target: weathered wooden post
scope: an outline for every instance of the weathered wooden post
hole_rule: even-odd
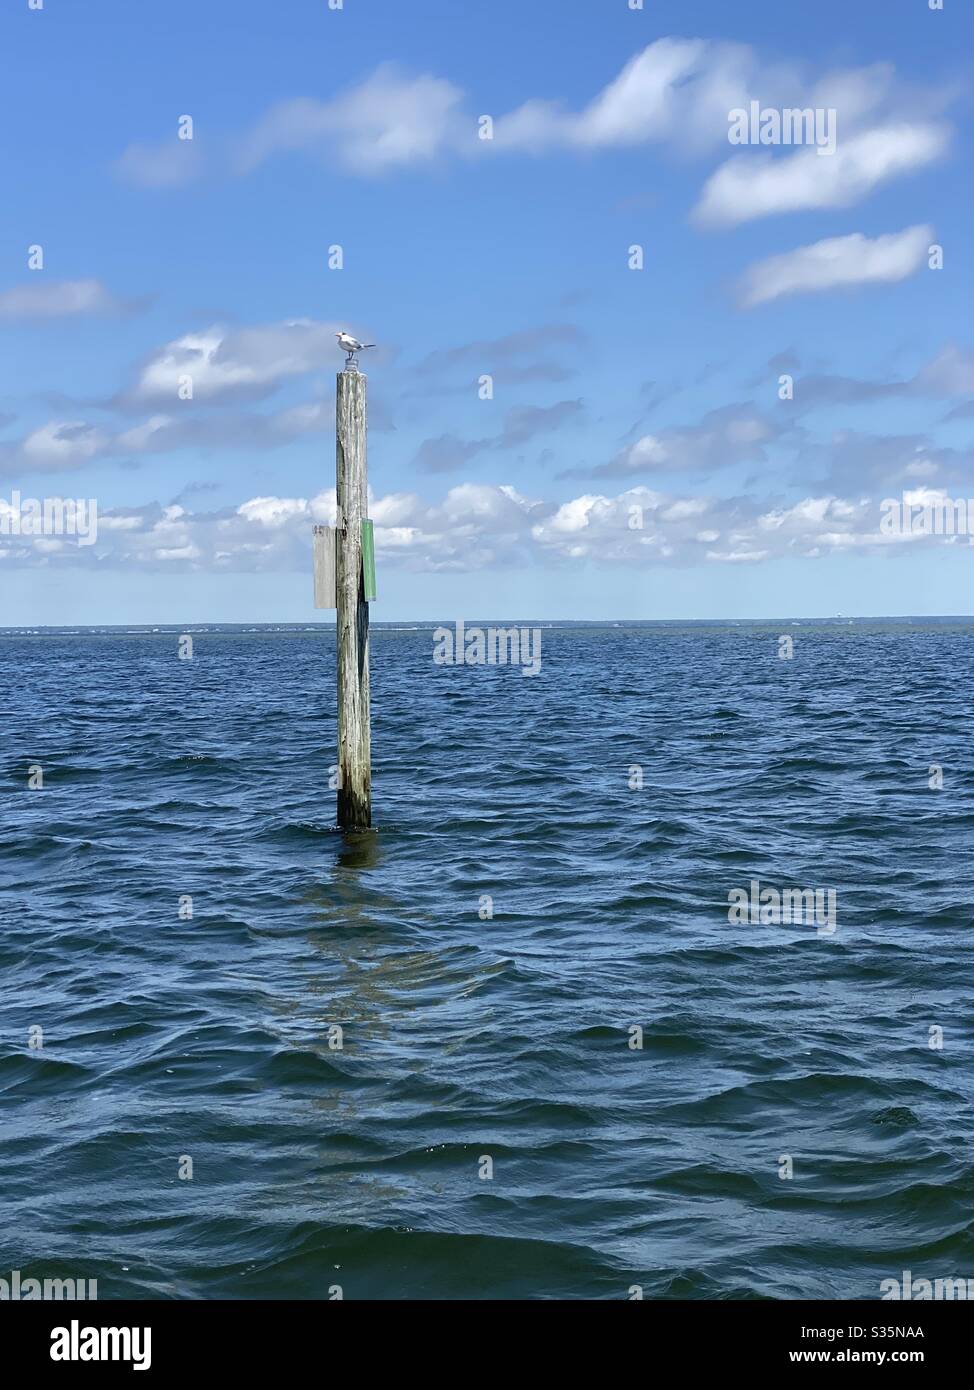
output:
[[[335,576],[337,617],[338,756],[338,825],[344,829],[359,830],[371,827],[371,750],[369,660],[369,613],[363,564],[363,524],[367,516],[367,377],[355,368],[347,367],[337,374],[336,417],[336,477],[337,511]]]
[[[337,817],[340,828],[361,831],[371,826],[371,748],[369,660],[369,601],[376,598],[374,532],[367,515],[367,379],[358,369],[352,343],[361,348],[357,341],[340,334],[342,348],[349,353],[345,369],[337,375],[336,406],[336,526],[314,526],[314,579],[316,608],[336,608],[338,723]]]

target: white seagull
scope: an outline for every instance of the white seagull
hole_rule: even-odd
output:
[[[349,364],[359,351],[376,347],[376,344],[364,344],[346,332],[342,331],[335,334],[340,348],[348,354],[346,360]]]

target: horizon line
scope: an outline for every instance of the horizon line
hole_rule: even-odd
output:
[[[464,626],[481,624],[522,626],[528,623],[545,625],[588,626],[612,625],[617,626],[695,624],[813,623],[910,622],[930,623],[974,621],[974,614],[869,614],[865,615],[837,613],[828,615],[775,615],[764,617],[721,617],[629,618],[608,617],[589,619],[563,617],[549,618],[406,618],[370,621],[370,629],[381,629],[411,624],[417,627],[436,627],[463,622]],[[144,622],[133,619],[126,621],[0,624],[0,634],[28,630],[36,631],[57,631],[67,629],[187,629],[193,627],[237,627],[260,628],[285,627],[307,629],[334,630],[334,622],[316,622],[301,619],[255,620],[246,619],[228,620],[193,619],[185,622],[167,621]]]

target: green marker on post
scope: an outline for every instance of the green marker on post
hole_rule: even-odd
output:
[[[366,601],[374,601],[376,597],[376,578],[373,522],[369,519],[363,519],[361,524],[362,530],[362,541],[361,545],[364,586],[364,597]]]

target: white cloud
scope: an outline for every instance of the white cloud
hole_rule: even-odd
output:
[[[770,553],[765,550],[741,549],[737,550],[720,552],[716,551],[707,551],[706,556],[707,561],[729,563],[757,563],[767,558]]]
[[[359,176],[374,177],[405,167],[430,166],[446,155],[474,158],[510,151],[537,153],[559,148],[583,152],[659,143],[680,154],[696,155],[727,142],[728,112],[755,99],[772,106],[835,106],[844,134],[892,120],[894,106],[908,101],[912,120],[923,121],[950,98],[945,94],[899,93],[891,65],[828,72],[814,83],[797,64],[764,64],[754,49],[744,43],[662,36],[638,52],[576,111],[556,99],[529,97],[508,113],[490,111],[489,100],[479,94],[477,108],[463,90],[445,77],[410,72],[388,62],[328,101],[306,96],[280,102],[266,111],[244,135],[227,142],[237,173],[248,173],[273,156],[301,150]],[[122,176],[147,187],[173,186],[199,176],[206,170],[196,141],[181,141],[130,145],[115,167]],[[493,116],[493,139],[480,139],[479,114]]]
[[[876,380],[852,378],[839,375],[812,372],[801,376],[796,383],[796,408],[801,411],[815,408],[823,404],[853,405],[890,399],[920,396],[967,401],[974,396],[974,353],[955,344],[948,344],[912,377],[896,379]]]
[[[120,433],[115,437],[114,444],[119,451],[137,453],[151,451],[157,446],[165,447],[171,433],[174,422],[169,416],[157,415],[150,418],[141,424]]]
[[[180,186],[200,178],[206,170],[198,139],[179,139],[175,129],[172,137],[154,144],[137,142],[129,145],[115,163],[114,168],[117,175],[125,181],[141,187],[156,189]]]
[[[497,148],[523,149],[537,153],[556,144],[583,149],[628,145],[666,138],[672,131],[679,112],[688,117],[708,98],[708,90],[739,68],[748,51],[737,45],[711,45],[707,41],[660,38],[632,58],[617,76],[579,113],[566,112],[559,103],[531,100],[495,122],[494,142]]]
[[[165,562],[182,561],[193,562],[201,558],[202,552],[195,545],[186,545],[181,547],[171,548],[159,548],[152,551],[155,559]]]
[[[782,431],[780,426],[761,414],[751,404],[735,404],[708,411],[699,424],[666,429],[657,434],[645,434],[607,463],[588,469],[571,469],[560,476],[623,477],[658,473],[703,472],[744,462],[763,462],[766,458],[766,448],[778,438]]]
[[[532,99],[495,122],[494,141],[484,143],[485,149],[517,149],[535,153],[558,147],[583,151],[661,142],[678,153],[696,155],[728,143],[729,113],[755,99],[770,107],[834,106],[843,131],[850,132],[885,112],[894,98],[894,70],[888,65],[828,73],[814,85],[795,64],[764,64],[754,49],[742,43],[666,37],[654,41],[632,58],[612,81],[578,112],[567,111],[562,103]]]
[[[183,449],[235,449],[266,450],[280,448],[305,435],[332,431],[334,419],[333,402],[315,402],[277,412],[231,411],[194,413],[190,404],[182,407],[186,414],[156,415],[135,426],[119,431],[81,421],[50,421],[18,441],[0,441],[0,474],[14,474],[61,469],[77,469],[95,458],[111,459],[172,452]]]
[[[524,498],[511,487],[471,483],[455,487],[434,503],[404,492],[369,498],[381,571],[471,572],[533,563],[556,569],[581,563],[632,568],[713,563],[756,564],[778,557],[818,557],[832,552],[889,550],[892,539],[879,531],[879,499],[813,495],[792,503],[769,504],[758,499],[676,495],[636,486],[614,495],[589,493],[561,502]],[[93,548],[63,547],[56,554],[25,543],[0,549],[11,565],[97,565],[100,569],[253,572],[307,572],[310,584],[312,522],[335,519],[334,490],[309,498],[256,496],[231,509],[194,513],[179,505],[99,512],[99,539]],[[939,495],[922,488],[910,494],[916,501]],[[939,544],[944,538],[911,538],[911,544]]]
[[[243,141],[239,156],[240,172],[248,172],[276,153],[305,149],[333,159],[353,173],[378,175],[399,166],[430,162],[442,152],[467,118],[459,116],[463,93],[448,81],[430,76],[409,76],[393,64],[383,64],[366,80],[328,103],[306,97],[284,102],[270,109]]]
[[[83,421],[50,421],[27,436],[20,445],[25,467],[39,471],[53,471],[76,468],[98,455],[106,446],[107,436],[95,427]]]
[[[949,130],[941,124],[888,124],[839,141],[834,154],[822,155],[811,146],[789,156],[774,158],[764,153],[744,153],[732,159],[719,168],[707,182],[693,216],[702,223],[732,225],[773,214],[813,209],[850,207],[885,182],[933,162],[944,154],[949,142]]]
[[[861,285],[897,282],[916,272],[926,259],[934,234],[930,226],[914,226],[900,232],[869,239],[860,233],[829,239],[756,263],[747,270],[739,286],[740,303],[746,308],[798,293],[810,293],[833,289],[846,289]]]
[[[124,395],[123,400],[130,405],[153,404],[179,405],[180,379],[191,377],[194,401],[212,402],[226,400],[257,399],[273,392],[284,381],[310,372],[339,359],[334,335],[340,325],[304,320],[292,321],[230,331],[217,325],[200,332],[189,333],[159,348],[143,366],[134,385]]]
[[[50,281],[37,272],[37,278],[31,282],[0,294],[0,319],[48,319],[64,317],[124,314],[137,307],[137,301],[127,301],[117,297],[98,280]]]
[[[944,397],[974,397],[974,353],[951,343],[941,351],[936,358],[923,368],[911,384],[918,392]]]
[[[237,515],[257,524],[275,529],[287,525],[294,517],[305,517],[309,515],[309,504],[307,499],[298,499],[267,497],[259,497],[242,504],[237,510]]]

